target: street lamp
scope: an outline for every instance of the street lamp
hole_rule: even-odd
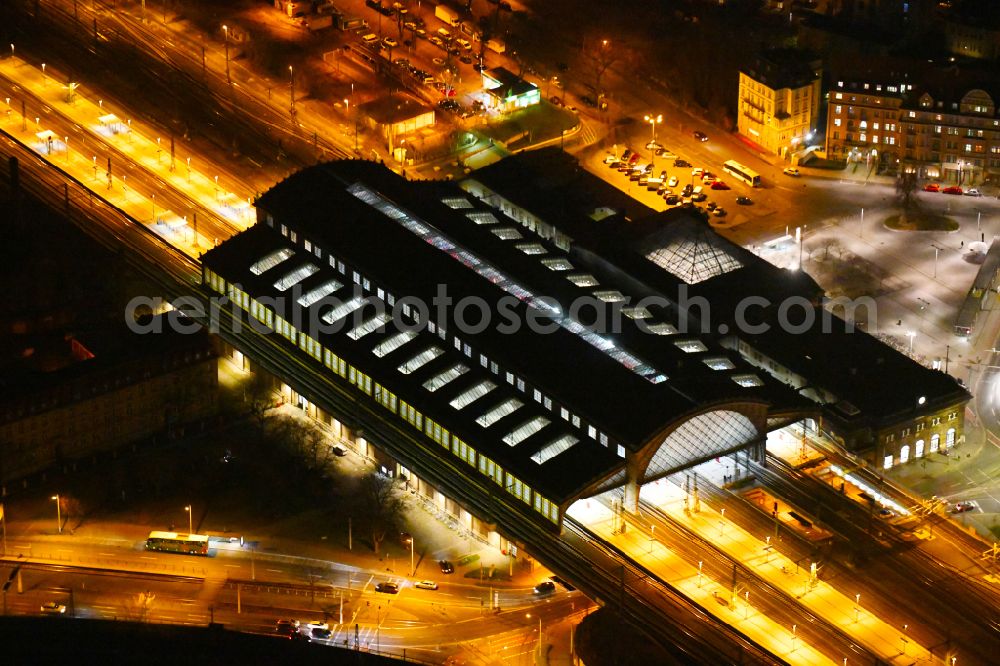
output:
[[[409,547],[410,545],[411,566],[411,570],[410,577],[415,576],[415,571],[414,548],[414,539],[411,535],[407,540]]]
[[[648,114],[644,116],[644,120],[651,125],[651,140],[650,144],[651,154],[651,164],[655,166],[655,162],[656,146],[654,145],[656,141],[656,126],[658,123],[662,123],[662,113],[654,116]]]
[[[62,533],[61,514],[61,502],[60,495],[56,494],[50,498],[56,502],[57,518],[57,523],[58,533],[61,534]]]
[[[860,593],[856,593],[856,604],[854,609],[855,613],[855,622],[859,622],[860,600]]]
[[[188,515],[189,521],[189,534],[193,534],[193,520],[192,509],[191,505],[184,506],[184,508]]]
[[[936,245],[931,245],[935,252],[934,267],[933,274],[933,278],[937,278],[937,271],[939,251],[942,249]]]
[[[295,111],[294,70],[292,65],[289,65],[288,69],[290,77],[290,115],[292,116],[292,120],[294,121]]]
[[[225,34],[225,38],[224,42],[225,46],[225,60],[226,70],[227,84],[231,85],[232,84],[230,76],[229,48],[229,34],[228,25],[224,24],[222,27]]]
[[[907,331],[906,335],[909,337],[909,353],[912,354],[913,352],[913,341],[916,335],[915,331]]]

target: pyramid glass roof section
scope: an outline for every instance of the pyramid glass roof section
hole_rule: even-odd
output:
[[[546,249],[540,243],[519,243],[514,246],[522,252],[528,255],[541,255],[547,253]]]
[[[626,300],[624,296],[620,291],[614,290],[599,290],[592,293],[595,297],[607,303],[613,303],[622,302]]]
[[[566,434],[549,443],[530,458],[537,464],[542,464],[566,451],[575,445],[580,440],[571,434]]]
[[[599,285],[599,283],[591,274],[576,273],[567,275],[567,279],[580,287],[595,287]]]
[[[503,418],[512,414],[523,406],[522,402],[515,398],[510,398],[484,413],[475,420],[482,428],[488,428]]]
[[[403,331],[387,338],[374,347],[372,351],[377,357],[381,358],[401,347],[419,335],[414,331]]]
[[[332,279],[325,282],[299,297],[297,300],[302,307],[309,307],[325,297],[335,292],[343,286],[341,282]]]
[[[542,259],[541,263],[547,268],[554,271],[558,271],[573,270],[573,265],[568,259],[561,257],[556,258],[550,258]]]
[[[488,380],[484,380],[459,395],[450,402],[451,407],[459,410],[463,409],[474,401],[485,395],[496,388],[496,384]]]
[[[536,416],[509,432],[502,440],[510,446],[515,446],[538,432],[550,423],[549,419],[542,416]]]
[[[499,227],[497,228],[491,229],[492,233],[503,240],[519,240],[523,238],[523,236],[518,229],[511,227]]]
[[[282,248],[282,249],[272,252],[252,264],[249,270],[255,275],[260,275],[288,259],[294,255],[294,251],[288,248]]]
[[[389,313],[382,312],[370,318],[357,326],[348,332],[348,337],[353,340],[357,340],[385,326],[393,319]]]
[[[473,208],[473,204],[463,197],[447,197],[441,200],[443,203],[453,209]]]
[[[348,301],[341,303],[332,309],[321,317],[324,321],[331,325],[338,321],[359,308],[364,304],[364,299],[360,297],[356,297]]]
[[[296,284],[300,282],[304,279],[318,272],[319,268],[313,264],[306,264],[293,270],[274,283],[274,287],[279,291],[285,291]]]
[[[666,246],[649,252],[645,257],[671,274],[689,284],[695,284],[741,268],[743,264],[736,258],[731,255],[717,242],[710,241],[708,235],[698,238],[690,238],[671,242]]]
[[[493,224],[498,223],[497,218],[492,213],[485,211],[473,211],[465,214],[468,218],[478,225]]]
[[[423,383],[423,387],[430,392],[434,392],[468,371],[468,367],[462,364],[455,364],[454,366],[436,375],[430,379]]]
[[[425,350],[414,356],[398,367],[398,371],[404,374],[409,374],[420,368],[427,363],[441,355],[443,351],[440,347],[434,346]]]

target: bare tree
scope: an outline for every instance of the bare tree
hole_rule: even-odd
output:
[[[904,171],[897,177],[895,186],[896,202],[901,211],[901,215],[904,219],[910,214],[916,212],[919,205],[916,195],[918,188],[916,173]]]
[[[329,441],[324,432],[308,421],[292,416],[284,416],[270,420],[267,426],[267,435],[275,444],[285,449],[301,462],[305,469],[310,472],[325,472],[334,455]]]
[[[594,93],[599,96],[603,94],[602,81],[605,74],[615,63],[622,59],[624,46],[614,44],[606,38],[593,38],[583,40],[583,52],[585,69],[593,78]]]
[[[272,382],[269,376],[261,372],[254,372],[244,386],[244,400],[248,407],[249,412],[255,421],[259,430],[264,431],[269,410],[274,407],[274,399]]]
[[[398,494],[391,478],[372,472],[361,480],[359,492],[359,517],[369,535],[374,552],[378,555],[382,543],[388,533],[395,531],[400,522],[404,505],[402,497]]]

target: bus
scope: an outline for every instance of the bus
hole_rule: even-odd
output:
[[[731,160],[725,162],[723,166],[723,170],[736,178],[754,187],[760,187],[760,175],[747,167]]]
[[[170,532],[154,531],[149,534],[146,543],[146,550],[170,552],[193,555],[208,555],[209,546],[208,545],[209,539],[207,535],[189,534]]]

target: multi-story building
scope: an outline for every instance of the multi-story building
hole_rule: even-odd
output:
[[[191,332],[192,323],[187,321],[185,334],[174,330],[168,320],[178,315],[172,312],[145,323],[151,333],[141,334],[120,330],[72,339],[73,355],[84,360],[54,372],[5,377],[0,392],[0,481],[6,482],[38,472],[54,464],[72,461],[184,426],[216,413],[217,362],[207,332]]]
[[[297,360],[331,419],[369,423],[360,446],[389,473],[406,477],[412,489],[434,499],[442,495],[427,479],[462,487],[489,487],[529,521],[557,530],[572,503],[605,490],[623,488],[626,508],[636,508],[640,486],[720,458],[736,469],[762,459],[768,433],[796,422],[825,431],[851,451],[881,464],[886,454],[903,460],[904,452],[876,447],[876,434],[946,409],[960,410],[969,395],[947,374],[927,369],[861,331],[826,332],[832,317],[819,305],[820,290],[806,274],[779,269],[715,234],[704,221],[679,210],[656,213],[580,167],[574,158],[554,148],[519,155],[479,170],[463,182],[408,181],[372,162],[344,161],[314,166],[287,179],[258,199],[258,224],[203,255],[204,288],[230,299],[230,312],[247,320]],[[455,513],[465,526],[501,541],[490,515],[459,506]],[[792,301],[811,319],[804,329],[785,320]],[[752,303],[754,325],[746,329],[746,304]],[[344,413],[331,412],[343,396],[350,408]],[[384,432],[372,436],[374,418]],[[847,325],[834,317],[833,329]]]
[[[954,3],[944,22],[944,35],[947,48],[953,55],[971,58],[993,60],[1000,59],[1000,5],[991,0],[969,0]]]
[[[984,179],[1000,175],[1000,121],[995,102],[1000,91],[997,83],[964,84],[955,80],[938,83],[929,75],[924,82],[914,82],[902,77],[895,83],[858,82],[835,80],[830,88],[826,140],[827,155],[832,158],[865,163],[869,168],[890,172],[911,168],[921,177],[969,185],[981,183]]]
[[[769,152],[784,155],[807,143],[815,132],[821,105],[821,62],[814,55],[791,49],[777,49],[762,53],[751,64],[740,71],[739,90],[738,130],[740,134]]]

